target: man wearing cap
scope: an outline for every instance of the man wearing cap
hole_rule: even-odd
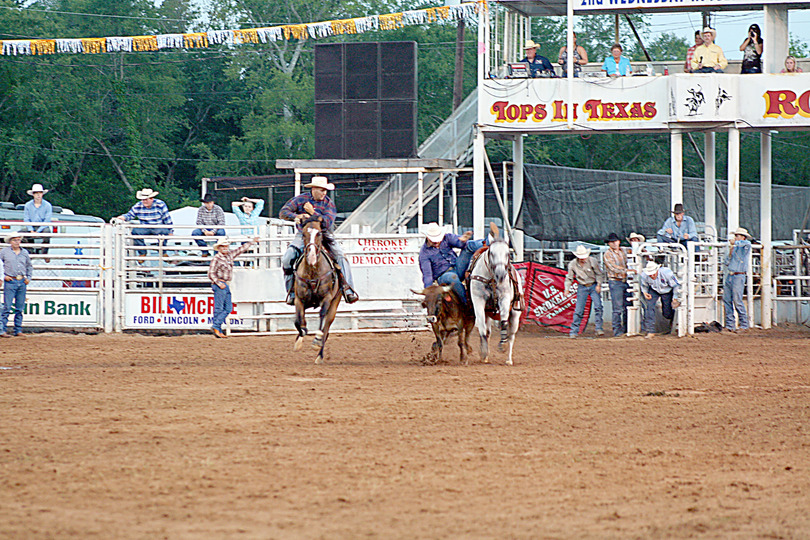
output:
[[[282,258],[282,265],[287,293],[286,303],[294,306],[294,291],[292,287],[294,280],[294,270],[293,265],[302,252],[304,247],[302,231],[302,224],[313,215],[322,219],[321,225],[324,235],[333,236],[333,229],[337,211],[334,203],[326,192],[334,190],[334,186],[325,176],[314,176],[304,188],[311,188],[310,192],[305,192],[289,200],[281,209],[279,215],[281,219],[295,222],[297,229],[295,237]],[[353,287],[353,280],[350,267],[339,242],[333,238],[331,254],[340,269],[343,295],[346,302],[350,304],[356,302],[359,298]]]
[[[601,298],[601,287],[604,280],[604,275],[598,261],[590,256],[591,250],[580,244],[574,251],[575,259],[568,263],[568,272],[565,279],[564,290],[569,291],[575,279],[578,284],[576,292],[576,305],[569,337],[575,339],[580,332],[580,328],[588,297],[591,297],[591,306],[595,316],[596,336],[604,336],[603,325],[603,308]],[[585,320],[583,327],[587,326],[587,320]]]
[[[536,52],[539,45],[530,39],[525,42],[524,50],[527,55],[519,62],[524,62],[528,63],[532,77],[555,77],[557,76],[553,66],[548,58],[541,55],[537,55]]]
[[[464,304],[468,304],[467,293],[463,283],[466,271],[470,263],[472,254],[483,246],[485,242],[481,240],[470,240],[473,231],[467,231],[460,236],[450,233],[445,233],[444,228],[435,221],[424,226],[423,232],[426,239],[419,252],[419,266],[422,274],[424,288],[429,287],[435,282],[441,285],[450,285]],[[454,248],[462,249],[460,256],[456,255]]]
[[[739,330],[746,330],[750,327],[745,304],[743,298],[745,288],[748,262],[751,251],[751,236],[745,228],[740,227],[734,231],[734,237],[730,239],[731,250],[725,260],[727,271],[724,277],[724,286],[723,297],[725,317],[725,329],[732,332],[736,332],[735,308],[739,319]]]
[[[27,286],[32,278],[33,266],[28,251],[21,246],[23,235],[18,232],[7,235],[5,241],[10,245],[0,250],[0,258],[2,262],[4,285],[2,314],[0,314],[0,337],[12,337],[11,333],[7,331],[8,318],[11,312],[14,311],[14,325],[13,336],[22,336],[22,324]]]
[[[660,297],[663,317],[668,320],[670,331],[674,317],[674,309],[680,306],[680,301],[677,297],[680,289],[680,285],[674,274],[669,268],[663,267],[653,261],[649,261],[642,272],[640,283],[642,293],[647,302],[642,327],[642,332],[646,332],[648,337],[653,337],[655,333],[655,306]]]
[[[611,232],[607,239],[609,248],[603,256],[608,282],[612,306],[612,326],[614,338],[627,333],[627,308],[630,304],[628,297],[628,289],[627,276],[632,270],[628,269],[627,255],[620,245],[621,241],[618,235]]]
[[[214,246],[217,251],[210,264],[208,272],[208,277],[211,282],[214,295],[214,310],[211,320],[212,333],[218,338],[225,338],[221,327],[228,315],[233,309],[232,297],[229,284],[233,276],[234,259],[243,253],[260,239],[256,237],[251,241],[243,244],[234,250],[230,250],[230,241],[227,237],[218,239]]]
[[[714,43],[716,36],[716,31],[708,26],[703,29],[703,43],[695,49],[693,57],[691,61],[692,73],[723,73],[727,66],[728,62],[721,48]]]
[[[685,245],[689,241],[693,241],[697,240],[697,232],[694,220],[689,216],[685,215],[684,207],[682,203],[676,203],[673,208],[672,215],[664,223],[661,229],[657,231],[657,241],[664,243],[679,243]]]
[[[196,225],[206,227],[193,230],[192,236],[224,236],[226,231],[222,228],[225,224],[225,217],[223,209],[218,205],[215,204],[213,196],[208,192],[201,200],[202,206],[199,208],[196,220]],[[201,239],[194,239],[198,246],[202,248],[206,247],[206,241]],[[207,250],[202,250],[202,256],[206,257],[210,254]]]
[[[32,200],[25,203],[24,210],[24,221],[31,223],[50,223],[52,220],[52,205],[42,197],[49,191],[43,188],[42,184],[36,183],[27,191],[28,195],[32,196]],[[31,226],[27,229],[36,233],[47,233],[49,228],[46,224],[42,226]],[[29,243],[50,244],[50,237],[38,237],[29,239]],[[38,254],[48,254],[48,247],[32,248],[29,253]]]
[[[172,235],[172,228],[166,228],[148,227],[158,225],[173,225],[166,202],[155,198],[159,193],[149,188],[137,191],[136,197],[139,201],[125,214],[117,218],[128,222],[137,219],[143,227],[132,228],[132,235],[135,236],[134,241],[135,246],[145,247],[145,240],[137,236],[152,235]],[[146,250],[137,250],[138,255],[142,257],[146,254]],[[163,240],[161,244],[165,246],[166,240]]]

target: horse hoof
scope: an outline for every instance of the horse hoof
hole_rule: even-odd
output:
[[[316,365],[322,364],[323,360],[323,357],[319,355],[319,356],[316,357],[315,362]]]
[[[511,365],[509,366],[513,365],[513,363],[511,359],[507,359],[506,364],[507,365]]]
[[[294,351],[298,351],[300,350],[302,346],[303,338],[302,336],[299,336],[296,340],[294,344]]]

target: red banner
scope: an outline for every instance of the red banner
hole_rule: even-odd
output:
[[[522,262],[514,265],[523,277],[525,288],[526,309],[521,322],[531,320],[543,327],[548,327],[563,333],[569,333],[573,320],[576,303],[576,291],[564,291],[564,282],[567,271],[533,262]],[[588,297],[582,321],[587,321],[590,313],[591,301]],[[581,325],[580,331],[584,330],[585,325]]]

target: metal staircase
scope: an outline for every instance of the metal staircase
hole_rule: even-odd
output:
[[[418,176],[414,174],[394,174],[382,184],[349,215],[338,228],[337,233],[350,232],[352,225],[369,226],[372,233],[385,233],[396,232],[400,226],[407,224],[418,212]],[[477,119],[478,96],[476,88],[449,117],[428,137],[418,150],[418,157],[428,159],[433,158],[454,160],[458,167],[464,166],[472,157],[473,127]],[[427,203],[437,196],[439,191],[439,173],[428,173],[423,176],[423,202]]]

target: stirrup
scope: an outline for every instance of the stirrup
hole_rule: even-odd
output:
[[[347,285],[342,290],[343,296],[345,301],[350,304],[357,302],[359,300],[359,296],[357,294],[352,288]]]
[[[291,305],[291,306],[295,304],[295,294],[293,290],[290,290],[287,295],[286,300],[286,304]]]

